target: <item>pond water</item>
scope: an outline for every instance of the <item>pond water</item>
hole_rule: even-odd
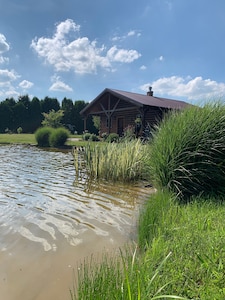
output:
[[[148,197],[152,190],[139,185],[129,186],[104,183],[89,183],[85,175],[77,177],[74,166],[73,157],[70,151],[45,151],[32,146],[12,145],[14,146],[4,145],[0,147],[0,295],[0,299],[9,300],[62,300],[70,299],[69,291],[72,287],[77,268],[84,258],[92,254],[100,254],[103,250],[112,252],[134,238],[137,213],[139,205]]]

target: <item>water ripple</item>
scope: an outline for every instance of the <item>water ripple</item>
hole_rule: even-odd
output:
[[[143,189],[138,186],[128,186],[94,182],[90,184],[83,178],[76,178],[74,167],[72,154],[67,151],[62,152],[58,151],[45,151],[34,146],[0,146],[0,227],[0,248],[5,250],[11,245],[13,235],[17,237],[15,243],[19,243],[20,237],[41,246],[46,251],[56,251],[62,242],[65,242],[72,246],[76,246],[84,242],[85,239],[99,236],[107,237],[119,234],[126,235],[128,226],[131,226],[134,211],[139,203],[150,193],[148,189]]]

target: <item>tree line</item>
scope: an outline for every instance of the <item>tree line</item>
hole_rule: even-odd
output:
[[[42,126],[42,122],[44,118],[44,114],[49,112],[53,110],[56,111],[63,110],[63,114],[61,122],[64,126],[68,128],[72,133],[77,132],[78,134],[82,134],[84,130],[84,123],[81,116],[80,117],[80,112],[88,103],[82,100],[77,100],[74,102],[70,99],[64,98],[61,103],[55,98],[46,97],[41,100],[34,96],[31,100],[27,94],[23,96],[19,96],[17,100],[13,98],[8,98],[1,102],[0,103],[0,133],[4,133],[9,132],[15,133],[19,131],[25,133],[34,133],[38,128]],[[89,132],[96,133],[96,128],[91,117],[89,117],[87,121],[87,128]]]

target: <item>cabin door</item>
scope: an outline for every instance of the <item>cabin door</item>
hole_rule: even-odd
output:
[[[123,135],[124,127],[124,118],[120,117],[119,119],[118,117],[117,124],[117,132],[119,136],[122,136]]]

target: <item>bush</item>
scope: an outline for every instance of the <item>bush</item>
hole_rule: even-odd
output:
[[[108,142],[112,142],[110,143],[114,142],[118,142],[119,138],[119,135],[115,133],[110,133],[107,138],[106,141]]]
[[[91,134],[89,138],[90,141],[99,141],[99,139],[96,134]]]
[[[37,142],[38,146],[43,147],[48,147],[50,146],[49,139],[50,136],[53,130],[53,128],[47,127],[43,127],[38,129],[37,130],[35,133],[35,138]]]
[[[20,134],[24,131],[23,130],[22,127],[18,127],[17,129],[17,133]]]
[[[84,133],[82,137],[84,141],[88,141],[90,139],[91,135],[91,134],[87,132],[88,133]]]
[[[63,128],[57,128],[53,130],[49,138],[49,143],[51,147],[59,147],[64,146],[65,143],[69,136],[69,131],[67,129]]]
[[[152,180],[156,187],[163,188],[165,187],[176,194],[181,199],[189,199],[193,195],[197,195],[201,194],[208,196],[225,195],[225,105],[219,102],[213,104],[209,103],[201,108],[192,106],[179,113],[173,113],[164,119],[160,125],[153,134],[153,139],[151,147],[151,158],[149,161],[150,173]]]

